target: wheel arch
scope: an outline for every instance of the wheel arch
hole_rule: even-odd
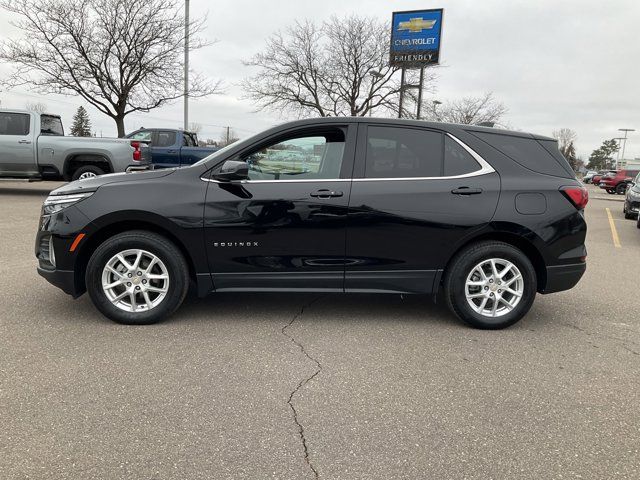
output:
[[[181,252],[187,262],[190,280],[197,281],[196,269],[194,260],[190,254],[183,241],[168,227],[159,222],[152,221],[153,217],[147,211],[145,220],[136,219],[115,221],[102,223],[99,227],[88,235],[86,241],[82,242],[74,264],[76,289],[83,294],[86,290],[86,271],[89,260],[92,254],[99,245],[112,236],[129,231],[136,230],[142,230],[152,232],[163,236],[172,242]]]
[[[467,239],[457,247],[447,262],[443,272],[442,279],[444,277],[455,257],[462,251],[468,248],[470,245],[486,241],[499,241],[510,245],[518,249],[524,253],[532,264],[536,273],[537,287],[538,292],[543,290],[547,282],[547,273],[545,260],[541,253],[531,240],[524,236],[507,230],[492,230],[494,231],[484,232]]]
[[[67,156],[64,162],[63,171],[63,175],[66,180],[71,179],[73,173],[76,169],[86,165],[93,165],[105,169],[105,173],[113,173],[114,170],[110,159],[103,155],[97,154],[87,154],[75,153]]]

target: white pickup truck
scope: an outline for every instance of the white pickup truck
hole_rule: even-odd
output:
[[[151,154],[147,144],[138,140],[65,136],[60,116],[16,110],[0,109],[0,178],[57,179],[74,180],[92,177],[103,174],[148,169],[151,163]]]

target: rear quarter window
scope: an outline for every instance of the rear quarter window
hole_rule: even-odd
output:
[[[538,141],[533,138],[473,131],[471,133],[527,169],[540,173],[567,178],[573,178],[575,175],[567,162],[557,148],[557,143],[551,140],[547,141]],[[543,145],[543,143],[551,145]]]

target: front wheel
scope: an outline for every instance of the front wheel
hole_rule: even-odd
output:
[[[609,194],[614,194],[617,192],[613,189],[606,189],[606,192]]]
[[[462,320],[474,327],[484,329],[500,329],[512,325],[521,319],[529,310],[535,297],[537,286],[535,270],[527,257],[519,250],[511,245],[501,242],[492,241],[475,244],[458,254],[452,261],[445,275],[444,290],[449,308]]]
[[[130,231],[110,237],[96,249],[89,261],[86,273],[86,283],[88,292],[95,306],[107,317],[119,323],[134,325],[152,324],[171,314],[180,306],[186,295],[189,284],[188,267],[183,255],[175,245],[163,236],[148,231]]]

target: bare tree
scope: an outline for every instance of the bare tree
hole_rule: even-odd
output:
[[[494,98],[492,93],[490,92],[478,97],[464,97],[458,100],[440,102],[431,98],[425,102],[423,108],[425,112],[424,118],[435,121],[462,124],[499,124],[506,113],[507,109],[505,105]]]
[[[148,112],[182,96],[182,54],[184,47],[184,25],[177,0],[0,0],[0,5],[16,19],[13,24],[24,32],[23,38],[1,42],[0,59],[15,65],[13,73],[6,83],[10,86],[24,85],[43,93],[79,95],[100,111],[114,120],[120,137],[125,135],[124,118],[132,112]],[[194,72],[189,94],[196,97],[216,92],[220,84],[209,82]],[[193,36],[189,48],[196,49],[205,45],[196,35],[201,31],[204,18],[189,25]]]
[[[343,18],[333,17],[319,25],[310,21],[299,22],[281,32],[276,33],[266,41],[266,48],[244,64],[258,69],[257,73],[241,82],[248,98],[253,100],[259,109],[291,113],[297,116],[309,115],[326,116],[367,116],[379,111],[397,112],[400,89],[399,75],[395,75],[399,68],[389,66],[389,25],[373,18],[354,16]],[[432,85],[435,75],[429,70],[425,84]]]
[[[37,102],[33,103],[27,103],[25,106],[26,110],[33,112],[42,114],[46,112],[48,109],[47,105],[41,102]]]
[[[562,129],[552,131],[552,136],[558,140],[558,147],[562,154],[566,157],[570,148],[574,146],[573,145],[577,139],[577,135],[576,132],[568,128],[560,128]]]
[[[197,134],[197,135],[201,133],[202,129],[202,125],[196,122],[190,122],[188,126],[189,127],[189,131]]]

